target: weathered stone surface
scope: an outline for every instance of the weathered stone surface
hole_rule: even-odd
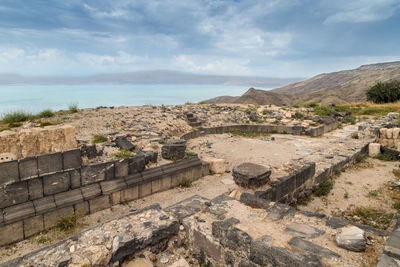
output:
[[[62,153],[58,152],[57,153],[49,154],[42,155],[37,157],[38,161],[38,167],[39,175],[41,175],[58,172],[63,170]]]
[[[117,179],[108,181],[104,181],[100,183],[101,189],[104,195],[105,194],[109,194],[113,192],[120,191],[123,189],[127,188],[127,186],[124,179],[120,178],[121,179]]]
[[[379,154],[380,154],[381,145],[378,143],[370,143],[368,147],[368,152],[370,157],[373,157]]]
[[[227,232],[232,226],[240,222],[238,219],[231,217],[231,218],[221,221],[216,221],[212,223],[212,235],[223,243],[225,240]]]
[[[384,248],[384,253],[385,253],[390,256],[394,257],[400,260],[400,228],[394,230],[390,236],[390,238],[388,239]]]
[[[152,262],[149,260],[145,258],[138,258],[128,262],[124,262],[122,265],[122,267],[152,267],[154,266]],[[180,267],[184,267],[184,265],[170,265],[169,267],[173,266]]]
[[[197,247],[204,251],[206,255],[212,258],[217,261],[219,261],[221,257],[221,248],[219,244],[215,243],[212,239],[207,237],[208,236],[204,234],[197,230],[194,230],[193,233],[194,241],[193,245]]]
[[[81,186],[81,178],[80,169],[76,169],[78,170],[73,170],[69,172],[71,184],[71,188],[73,189],[77,188]]]
[[[129,201],[134,200],[139,198],[139,186],[133,186],[121,191],[121,201],[126,202],[124,201]]]
[[[55,201],[57,208],[61,207],[70,206],[74,204],[79,203],[83,201],[83,197],[80,189],[74,189],[76,190],[72,190],[65,192],[64,192],[54,195]]]
[[[69,216],[73,214],[74,214],[74,210],[72,206],[69,207],[59,208],[53,211],[45,213],[44,216],[44,226],[45,228],[49,228],[55,226],[59,220],[63,217]]]
[[[48,196],[50,197],[41,198],[33,201],[34,206],[36,213],[36,214],[40,214],[56,209],[56,205],[55,203],[54,196]]]
[[[204,158],[201,159],[206,162],[210,165],[210,172],[213,174],[222,174],[226,172],[226,160],[224,159],[220,159],[208,157]]]
[[[115,177],[117,178],[121,178],[127,176],[129,171],[129,159],[121,159],[123,160],[115,161],[114,166],[115,164]]]
[[[296,249],[301,250],[307,252],[330,259],[335,258],[339,258],[340,256],[339,254],[317,245],[311,242],[298,237],[294,237],[287,243]]]
[[[4,226],[0,226],[0,246],[16,242],[22,240],[23,240],[24,236],[23,229],[23,223],[22,221],[18,221],[18,222],[10,224]]]
[[[40,155],[51,153],[64,151],[77,148],[76,136],[74,127],[69,125],[65,125],[61,126],[47,126],[43,128],[22,129],[18,132],[6,131],[0,133],[0,154],[5,153],[10,153],[16,156],[16,159],[25,158]]]
[[[70,185],[70,177],[68,172],[65,172],[61,173],[56,173],[51,175],[47,175],[43,177],[43,181],[44,193],[46,195],[50,195],[66,191],[69,189]]]
[[[170,265],[168,266],[171,267],[190,267],[189,263],[184,259],[182,258],[180,259],[177,261],[176,261]]]
[[[14,161],[0,163],[0,185],[9,184],[19,181],[18,161],[14,160]]]
[[[41,178],[35,178],[37,179],[32,179],[28,180],[29,199],[32,200],[37,199],[43,197],[43,183]]]
[[[101,195],[101,191],[100,186],[99,184],[92,184],[81,188],[82,193],[84,200],[86,200],[94,198],[100,195]]]
[[[256,188],[264,185],[269,182],[269,177],[271,173],[271,168],[252,163],[243,163],[233,168],[232,173],[235,183],[242,187],[251,188]]]
[[[341,229],[341,233],[336,234],[336,244],[340,247],[351,251],[360,252],[365,250],[366,246],[365,234],[364,230],[361,229],[355,226],[349,226]]]
[[[77,216],[81,216],[86,215],[90,213],[89,206],[89,205],[88,201],[85,201],[78,203],[74,205],[74,209],[75,213]]]
[[[252,207],[252,208],[265,209],[269,208],[269,205],[270,201],[261,198],[249,193],[245,192],[246,193],[242,193],[240,197],[240,202],[241,202],[246,205]]]
[[[25,238],[27,238],[43,230],[44,230],[44,228],[43,215],[38,215],[24,220],[24,234]]]
[[[8,223],[24,219],[32,216],[35,214],[35,210],[32,202],[26,202],[21,204],[20,204],[9,207],[4,209],[4,220],[7,224]]]
[[[135,146],[129,141],[127,137],[123,136],[117,136],[115,140],[116,145],[121,149],[129,151],[133,151],[135,148]]]
[[[229,229],[226,235],[227,240],[226,243],[226,247],[227,247],[235,251],[239,254],[245,257],[249,255],[250,251],[250,247],[252,242],[252,238],[245,232],[235,227],[234,227],[230,229]]]
[[[71,150],[63,152],[63,166],[64,170],[77,169],[81,167],[82,163],[81,154],[81,150],[79,149],[73,149],[75,150]]]
[[[174,160],[182,159],[185,157],[186,145],[186,141],[181,139],[176,139],[178,140],[173,140],[169,143],[163,145],[161,154],[163,158],[168,159],[176,159]]]
[[[110,201],[110,197],[107,195],[103,196],[102,196],[89,200],[89,203],[90,213],[93,213],[110,207],[111,205]]]
[[[379,260],[378,265],[377,263],[376,267],[399,267],[400,265],[395,259],[383,253]]]
[[[38,175],[38,165],[37,158],[35,157],[30,157],[28,158],[20,159],[18,163],[19,171],[19,175],[21,180],[29,179],[33,177],[37,177]]]
[[[301,237],[312,238],[316,237],[325,233],[324,231],[308,225],[304,224],[295,223],[291,223],[287,225],[285,231],[293,235]]]
[[[0,208],[2,208],[17,204],[22,203],[28,200],[29,195],[28,192],[27,182],[23,180],[23,182],[14,183],[9,185],[4,188],[0,188]]]

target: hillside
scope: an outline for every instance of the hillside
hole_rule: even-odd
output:
[[[227,97],[210,99],[210,102],[225,102],[247,104],[273,104],[277,105],[315,101],[325,104],[332,103],[346,103],[364,101],[366,100],[365,91],[377,82],[382,82],[394,79],[400,79],[400,61],[395,62],[383,63],[363,65],[356,69],[350,70],[346,70],[330,73],[321,74],[300,82],[293,83],[286,86],[268,91],[250,88],[246,93],[239,97],[231,98]]]
[[[356,69],[351,70],[347,70],[325,74],[321,74],[301,82],[294,83],[271,91],[272,92],[280,94],[285,94],[293,96],[296,102],[315,101],[325,103],[343,103],[363,101],[366,100],[365,93],[366,90],[377,82],[381,81],[382,82],[394,79],[400,79],[400,61],[395,62],[382,63],[367,65],[363,65]]]

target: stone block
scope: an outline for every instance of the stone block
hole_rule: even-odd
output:
[[[139,187],[139,198],[142,198],[146,196],[151,195],[152,191],[151,186],[152,183],[151,182],[147,182],[147,183],[140,184]]]
[[[127,176],[129,171],[129,159],[121,159],[123,160],[115,161],[114,166],[115,164],[115,177],[117,178],[121,178]]]
[[[37,157],[38,161],[38,165],[39,175],[42,175],[62,171],[63,167],[62,157],[62,153],[61,152],[57,152],[57,153],[42,155]]]
[[[210,238],[209,239],[206,235],[195,229],[193,232],[194,241],[193,244],[201,250],[208,256],[215,260],[215,261],[219,261],[221,258],[221,248],[219,244],[215,242]]]
[[[63,166],[64,170],[77,169],[81,167],[82,163],[81,157],[81,153],[80,149],[73,149],[75,150],[71,150],[63,152]]]
[[[260,165],[252,163],[243,163],[233,168],[232,173],[235,183],[241,186],[248,188],[255,188],[259,187],[268,183],[270,179],[269,177],[271,173],[271,167],[267,166],[267,167]]]
[[[29,199],[32,200],[33,200],[44,197],[43,196],[43,183],[41,178],[37,178],[29,180],[28,181]]]
[[[366,243],[365,234],[364,230],[361,229],[355,226],[349,226],[341,229],[341,233],[337,234],[336,237],[336,244],[340,247],[351,251],[360,252],[365,250],[366,248]]]
[[[49,175],[43,176],[44,194],[45,195],[50,195],[66,191],[70,188],[70,177],[68,172],[59,172],[61,173],[57,173]]]
[[[400,260],[400,228],[394,230],[387,241],[384,248],[384,253],[399,260]]]
[[[14,183],[6,186],[5,188],[0,190],[0,208],[8,207],[9,206],[19,204],[27,201],[29,196],[28,191],[27,183],[28,182],[24,181],[22,182]]]
[[[110,207],[111,205],[110,201],[110,197],[107,195],[103,196],[102,196],[89,200],[89,207],[90,213],[94,213],[98,211],[103,210]]]
[[[143,181],[143,179],[141,173],[134,173],[136,174],[127,175],[129,176],[125,177],[125,181],[127,185],[128,186],[137,185]]]
[[[386,130],[386,138],[388,139],[392,139],[393,137],[393,128],[390,128]]]
[[[248,256],[250,252],[250,247],[252,242],[252,238],[245,232],[235,227],[233,227],[227,231],[226,238],[227,236],[226,246],[234,251],[237,251],[238,254],[244,257]]]
[[[1,246],[13,243],[24,239],[23,222],[24,221],[19,221],[17,222],[12,224],[1,226],[0,227],[0,246]]]
[[[127,201],[135,200],[139,198],[139,186],[137,185],[138,186],[134,186],[121,191],[120,200],[124,202]]]
[[[82,185],[86,185],[105,180],[107,170],[113,166],[113,163],[100,163],[96,164],[90,165],[81,169],[81,181]]]
[[[3,210],[4,218],[5,223],[9,223],[21,220],[35,215],[35,210],[32,202],[27,202],[20,204],[16,205],[6,208]]]
[[[378,130],[380,131],[379,132],[380,136],[378,137],[382,138],[386,138],[386,134],[387,128],[382,128]]]
[[[32,157],[28,158],[20,159],[18,163],[20,180],[24,180],[39,176],[38,175],[38,162],[36,157]]]
[[[15,161],[4,162],[0,163],[0,185],[9,184],[19,181],[18,161],[14,160]]]
[[[81,202],[74,205],[74,209],[76,216],[83,216],[89,214],[89,205],[88,201],[83,201],[85,202]]]
[[[111,204],[114,205],[120,204],[121,200],[121,191],[116,191],[118,192],[113,192],[111,195]]]
[[[240,222],[239,220],[233,217],[230,218],[222,221],[214,221],[212,224],[212,235],[221,242],[222,245],[226,244],[226,236],[229,229]]]
[[[145,168],[145,158],[143,155],[139,155],[129,159],[129,168],[128,173],[131,174],[132,174],[143,171]]]
[[[79,203],[83,201],[83,197],[80,189],[74,189],[76,190],[72,190],[65,192],[59,193],[55,195],[54,194],[55,201],[57,208],[62,207],[68,206],[72,206],[74,204]]]
[[[78,170],[73,170],[69,172],[70,177],[70,181],[71,187],[72,189],[79,188],[81,185],[81,176],[80,169],[76,169]]]
[[[39,232],[44,230],[44,226],[43,215],[38,215],[24,220],[23,225],[24,223],[24,237],[27,238]]]
[[[226,160],[224,159],[211,158],[207,157],[208,158],[203,158],[203,161],[207,162],[210,166],[210,172],[213,174],[222,174],[226,172]]]
[[[109,194],[113,192],[120,191],[123,189],[125,189],[127,186],[124,179],[123,178],[112,180],[100,182],[101,189],[103,194]]]
[[[167,175],[165,175],[160,178],[161,179],[154,180],[150,183],[152,183],[151,188],[152,186],[152,192],[153,194],[160,191],[164,191],[170,189],[171,187],[171,177]]]
[[[157,167],[155,167],[147,169],[146,170],[142,172],[142,175],[143,181],[153,181],[151,180],[157,179],[161,176],[165,174],[164,173],[162,170],[161,166]]]
[[[393,128],[393,139],[398,139],[400,136],[400,128]]]
[[[368,152],[370,157],[373,157],[379,154],[380,154],[381,145],[378,143],[370,143],[368,146]]]
[[[51,196],[47,197],[35,200],[33,202],[36,213],[37,214],[42,214],[49,211],[56,209],[56,205],[55,203],[54,196]]]
[[[105,175],[106,176],[105,178],[106,180],[110,180],[115,179],[115,165],[113,165],[109,166],[106,170]]]
[[[74,214],[74,210],[72,206],[68,207],[64,207],[44,214],[44,225],[45,229],[50,228],[56,225],[63,217],[67,217],[72,215]]]
[[[314,254],[329,259],[339,258],[341,256],[340,255],[330,250],[317,245],[311,242],[298,237],[293,237],[288,243],[288,244],[296,249]]]
[[[285,231],[288,233],[293,235],[296,236],[304,238],[313,238],[321,235],[325,233],[325,231],[319,229],[305,224],[295,223],[289,223],[286,227]]]
[[[100,185],[98,184],[92,184],[81,188],[82,193],[84,200],[88,200],[96,197],[100,195],[101,195],[102,191],[101,193]]]

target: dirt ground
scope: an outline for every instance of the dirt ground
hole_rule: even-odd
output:
[[[367,158],[365,161],[358,164],[345,170],[334,178],[334,186],[328,195],[319,197],[313,195],[311,201],[305,205],[299,205],[298,208],[302,210],[320,212],[329,215],[351,219],[357,221],[357,217],[353,218],[349,217],[350,211],[358,207],[362,207],[390,213],[396,213],[397,211],[394,206],[400,197],[400,192],[392,188],[388,183],[391,182],[397,182],[400,180],[393,174],[393,170],[399,168],[399,162],[382,161],[374,158]],[[371,222],[371,227],[375,223]]]
[[[103,210],[93,214],[84,217],[79,220],[79,226],[71,232],[60,232],[56,230],[51,230],[46,233],[42,233],[25,240],[9,246],[4,246],[0,248],[0,264],[15,258],[22,256],[31,252],[50,245],[67,238],[105,222],[119,217],[125,215],[130,211],[143,208],[153,204],[158,203],[164,208],[190,197],[194,195],[198,195],[210,199],[222,194],[230,191],[235,187],[232,178],[229,174],[221,175],[206,176],[194,182],[191,187],[185,188],[176,188],[154,194],[144,198],[129,202],[125,205],[116,205],[109,209]]]

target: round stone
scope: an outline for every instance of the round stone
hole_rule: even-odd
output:
[[[267,166],[264,166],[252,163],[243,163],[233,168],[232,173],[235,183],[240,186],[248,188],[256,188],[266,184],[269,182],[271,173],[271,167]]]

